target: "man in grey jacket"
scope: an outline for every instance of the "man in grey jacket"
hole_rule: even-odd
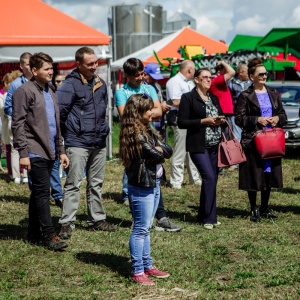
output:
[[[48,55],[43,53],[37,53],[30,57],[30,66],[33,76],[33,78],[22,85],[13,93],[12,102],[12,129],[15,149],[19,152],[20,158],[20,166],[28,170],[32,181],[32,189],[30,197],[29,206],[28,239],[29,243],[38,244],[42,241],[45,246],[54,251],[61,250],[68,246],[66,243],[60,240],[53,229],[50,210],[50,175],[55,159],[59,157],[63,166],[68,168],[69,162],[64,150],[63,141],[60,130],[59,117],[59,110],[56,95],[48,83],[51,82],[53,74],[52,58]]]

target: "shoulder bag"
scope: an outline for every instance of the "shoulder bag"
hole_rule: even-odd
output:
[[[223,141],[219,143],[218,152],[218,167],[225,167],[239,164],[246,161],[246,157],[243,150],[241,145],[234,135],[232,130],[228,122],[226,121],[229,131],[229,136],[233,136],[231,140],[227,140],[223,132],[222,133]]]

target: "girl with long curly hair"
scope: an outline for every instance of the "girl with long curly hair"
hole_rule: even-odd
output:
[[[161,141],[159,136],[150,126],[153,114],[152,110],[154,106],[153,101],[147,94],[134,94],[128,100],[125,106],[122,118],[119,142],[119,153],[128,177],[128,189],[133,219],[133,227],[129,242],[132,265],[132,280],[142,285],[154,285],[154,282],[147,276],[152,276],[158,278],[167,278],[169,274],[161,271],[152,265],[152,259],[150,255],[150,231],[155,213],[159,202],[160,194],[160,180],[165,176],[162,164],[166,158],[170,158],[172,154],[172,148]]]

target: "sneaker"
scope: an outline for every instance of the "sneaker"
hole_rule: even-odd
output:
[[[64,249],[68,247],[68,245],[64,242],[54,233],[48,237],[48,238],[44,240],[44,246],[48,248],[49,250],[58,251]]]
[[[194,182],[194,185],[202,186],[202,181],[200,180],[198,180]]]
[[[215,227],[214,226],[213,224],[204,224],[203,227],[204,229],[211,230]]]
[[[90,231],[91,230],[98,231],[103,231],[114,232],[118,230],[118,228],[116,226],[112,225],[104,220],[102,220],[95,223],[91,226],[89,226]]]
[[[169,273],[158,270],[156,267],[152,267],[151,269],[145,270],[145,274],[148,276],[152,276],[158,278],[166,278],[170,276],[170,274]]]
[[[181,230],[183,228],[179,225],[174,223],[173,222],[169,220],[171,219],[165,217],[159,220],[157,220],[155,228],[156,231],[162,231],[173,232],[177,232]]]
[[[21,178],[14,178],[14,183],[19,184],[21,184]]]
[[[28,183],[28,178],[26,177],[21,177],[21,181],[23,184]]]
[[[182,186],[179,184],[171,184],[171,188],[175,189],[179,189],[177,190],[182,189]]]
[[[217,223],[213,224],[213,226],[214,228],[220,226],[221,224],[221,222],[217,221]]]
[[[125,206],[129,206],[130,204],[128,199],[127,199],[123,201],[123,203]]]
[[[146,273],[142,273],[140,274],[133,274],[132,276],[132,280],[140,284],[141,285],[146,285],[151,286],[156,284],[144,274]]]
[[[70,223],[66,223],[61,225],[61,229],[58,235],[60,238],[65,239],[69,239],[71,237],[72,233],[72,228]]]

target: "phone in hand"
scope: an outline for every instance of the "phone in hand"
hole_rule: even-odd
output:
[[[217,115],[216,120],[219,121],[223,119],[225,119],[225,116],[218,116]]]

